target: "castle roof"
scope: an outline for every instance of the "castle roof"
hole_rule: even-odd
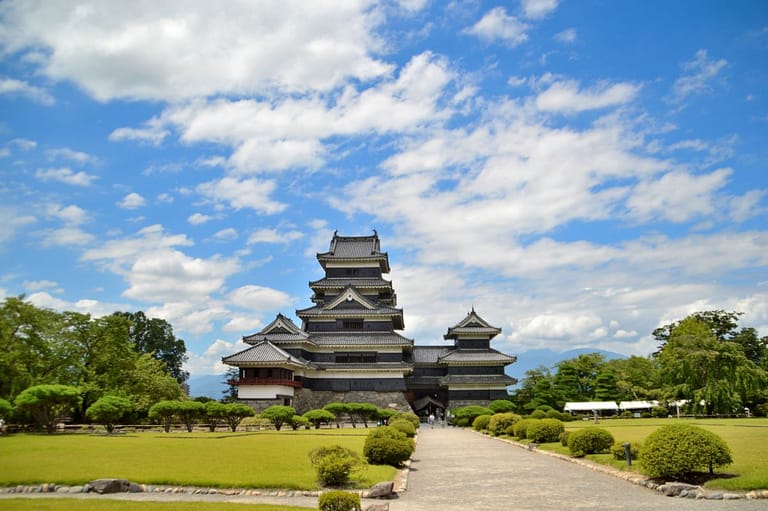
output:
[[[233,365],[244,366],[273,365],[287,365],[305,367],[310,364],[302,358],[291,355],[268,341],[262,341],[246,349],[232,355],[222,358],[222,362]]]
[[[263,341],[282,342],[307,342],[309,339],[309,335],[297,326],[287,317],[279,313],[274,320],[260,331],[256,333],[243,337],[243,341],[250,344],[258,343]]]
[[[501,332],[501,328],[495,327],[491,325],[477,314],[473,308],[464,319],[454,326],[449,328],[447,332],[444,336],[444,339],[455,339],[459,337],[477,337],[489,339],[496,336]]]
[[[329,261],[378,261],[382,272],[388,274],[390,270],[387,252],[380,252],[380,241],[375,230],[373,236],[340,236],[335,232],[330,244],[329,249],[327,252],[317,254],[317,258],[324,269]]]

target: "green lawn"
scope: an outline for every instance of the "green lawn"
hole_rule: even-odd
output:
[[[258,504],[216,503],[186,502],[135,502],[91,498],[82,500],[76,499],[66,499],[46,498],[42,499],[21,498],[17,499],[0,499],[0,507],[5,511],[246,511],[305,511],[312,508]]]
[[[732,451],[734,463],[718,470],[724,477],[711,480],[706,483],[706,487],[745,491],[768,488],[768,419],[680,419],[681,422],[698,426],[711,431],[723,438]],[[606,429],[611,432],[617,442],[635,442],[642,443],[648,435],[660,426],[676,422],[678,419],[601,419],[597,426]],[[598,455],[586,457],[605,464],[610,464],[618,468],[626,469],[626,462],[613,460],[610,455]],[[566,430],[572,430],[595,425],[593,421],[566,422]],[[544,444],[541,448],[569,454],[568,449],[556,444]],[[638,464],[633,464],[632,470],[639,470]]]
[[[111,436],[80,434],[19,434],[0,437],[0,486],[51,482],[68,485],[79,485],[94,479],[108,477],[123,478],[139,483],[216,487],[273,488],[308,490],[319,488],[314,471],[308,459],[308,452],[319,446],[339,444],[361,453],[368,429],[322,429],[321,430],[239,433],[137,433]],[[393,479],[396,471],[393,467],[370,465],[353,479],[356,487],[367,487],[379,482]]]

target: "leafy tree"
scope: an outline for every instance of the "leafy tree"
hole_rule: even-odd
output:
[[[553,376],[547,368],[542,366],[525,372],[525,376],[520,380],[519,387],[513,394],[518,409],[531,411],[541,405],[558,406],[558,400],[555,394]]]
[[[4,419],[7,418],[10,413],[12,409],[12,406],[10,402],[4,399],[0,398],[0,419]]]
[[[605,357],[597,352],[589,354],[582,354],[572,359],[562,361],[557,364],[558,371],[554,379],[554,385],[555,391],[562,404],[558,403],[560,409],[568,401],[584,401],[593,400],[595,393],[597,376],[605,365]]]
[[[711,325],[696,315],[692,315],[679,322],[672,330],[666,343],[658,356],[663,380],[669,387],[669,397],[691,399],[696,407],[701,407],[700,403],[704,403],[704,409],[709,413],[732,413],[742,407],[746,396],[760,392],[768,382],[768,374],[747,358],[741,346],[737,343],[718,340]]]
[[[60,358],[61,353],[56,350],[56,340],[61,329],[61,320],[60,315],[51,310],[38,308],[26,301],[23,295],[17,297],[7,297],[0,306],[0,375],[0,395],[11,400],[25,389],[36,384],[51,383],[59,383],[58,374],[63,367]]]
[[[375,416],[378,410],[376,406],[370,403],[361,403],[353,402],[347,404],[347,412],[349,415],[353,428],[356,427],[356,420],[363,422],[365,428],[368,427],[367,423],[371,418]]]
[[[113,433],[115,424],[123,418],[126,414],[132,410],[133,405],[131,401],[125,397],[113,395],[107,395],[100,398],[86,410],[86,417],[98,423],[104,424],[108,433]]]
[[[162,362],[157,360],[148,354],[142,354],[137,356],[132,368],[128,371],[126,380],[122,387],[127,395],[134,401],[135,409],[143,415],[148,413],[151,406],[161,401],[176,401],[182,399],[185,394],[184,390],[177,380],[167,373]]]
[[[374,418],[378,420],[382,423],[386,425],[394,416],[399,413],[395,410],[387,408],[379,408],[375,414]]]
[[[169,432],[174,418],[178,412],[179,406],[178,406],[181,401],[175,400],[166,400],[155,403],[149,410],[149,418],[161,424],[165,432]]]
[[[188,359],[184,340],[176,337],[173,332],[173,327],[165,320],[158,318],[148,318],[141,310],[134,313],[128,312],[117,312],[113,315],[128,319],[130,326],[129,337],[137,352],[150,354],[158,360],[164,363],[168,373],[180,383],[184,383],[189,378],[189,373],[183,370],[183,365]]]
[[[294,415],[288,422],[291,428],[295,431],[302,427],[308,428],[310,424],[310,421],[302,415]]]
[[[255,414],[254,410],[249,406],[241,403],[226,403],[226,412],[225,419],[232,432],[235,432],[240,423],[244,418],[254,416]]]
[[[274,425],[276,430],[280,430],[283,424],[289,422],[295,414],[295,409],[289,406],[275,405],[267,408],[260,413],[261,417],[269,420]]]
[[[340,422],[343,416],[343,415],[347,414],[349,409],[347,403],[334,402],[326,404],[326,405],[322,408],[334,414],[337,428],[341,428]]]
[[[237,401],[238,397],[238,389],[237,385],[233,384],[232,382],[236,381],[239,376],[239,369],[236,367],[230,367],[227,371],[225,375],[225,379],[222,383],[227,383],[227,389],[221,392],[223,393],[222,401],[226,403],[232,403]]]
[[[598,374],[595,380],[595,391],[594,396],[596,400],[602,401],[617,400],[619,392],[618,393],[617,377],[613,372],[607,371],[603,371]]]
[[[199,402],[188,400],[178,401],[176,414],[185,426],[188,432],[192,432],[195,424],[197,423],[198,419],[204,415],[205,411],[205,405]]]
[[[335,420],[335,415],[329,411],[324,409],[314,409],[307,412],[306,411],[303,415],[310,423],[314,425],[315,429],[319,429],[322,423],[329,423]]]
[[[217,426],[224,421],[227,415],[227,405],[223,403],[213,400],[211,400],[204,403],[205,408],[204,413],[209,425],[209,431],[214,432]]]
[[[30,387],[21,392],[16,398],[14,402],[19,409],[29,412],[38,425],[46,429],[49,434],[55,431],[56,422],[81,403],[80,389],[72,386],[54,384],[52,385],[39,385]]]
[[[616,386],[618,394],[615,399],[622,400],[651,400],[656,399],[660,396],[659,365],[657,358],[653,357],[646,357],[632,356],[626,359],[616,359],[608,361],[605,366],[605,370],[612,372],[617,376]]]

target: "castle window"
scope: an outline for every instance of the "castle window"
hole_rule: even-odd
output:
[[[346,319],[342,321],[342,330],[363,330],[363,319]]]

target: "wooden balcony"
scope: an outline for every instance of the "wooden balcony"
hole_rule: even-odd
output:
[[[302,388],[303,386],[302,382],[289,379],[273,378],[258,378],[249,377],[245,378],[240,378],[230,379],[227,381],[228,385],[238,386],[241,385],[277,385],[288,386],[296,388]]]

